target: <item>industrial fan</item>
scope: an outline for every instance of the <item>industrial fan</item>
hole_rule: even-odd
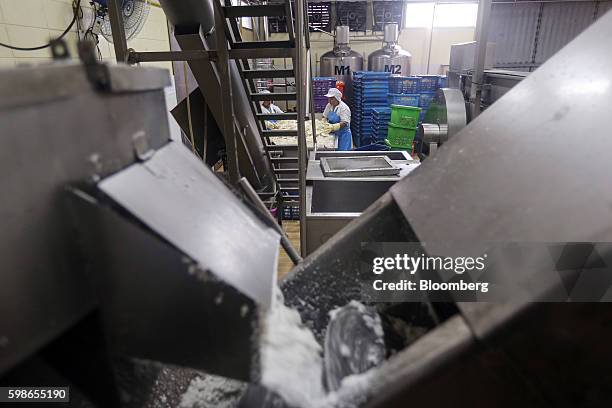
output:
[[[134,38],[142,29],[145,23],[149,13],[151,5],[150,0],[120,0],[120,15],[122,16],[126,40]],[[93,0],[96,11],[95,21],[93,27],[99,31],[107,41],[113,42],[111,24],[108,11],[108,0]]]

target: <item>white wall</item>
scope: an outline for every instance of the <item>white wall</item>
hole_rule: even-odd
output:
[[[0,0],[0,42],[24,47],[41,45],[60,35],[69,24],[73,16],[72,5],[72,0]],[[153,6],[143,29],[136,38],[129,42],[129,46],[140,51],[169,51],[168,30],[165,15],[161,9]],[[27,63],[35,64],[48,61],[50,57],[49,49],[34,51],[15,51],[0,46],[0,67],[13,67],[18,64]],[[100,50],[104,59],[110,62],[115,60],[113,46],[100,36]],[[69,46],[72,51],[73,58],[77,58],[76,47],[76,24],[66,38]],[[81,0],[81,6],[86,14],[90,11],[89,0]],[[154,63],[153,64],[171,70],[171,63]]]

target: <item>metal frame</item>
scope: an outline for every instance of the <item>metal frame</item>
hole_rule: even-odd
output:
[[[229,179],[232,184],[236,184],[241,176],[238,167],[238,159],[236,145],[236,137],[234,124],[233,120],[234,116],[231,82],[229,76],[229,53],[227,39],[222,30],[217,30],[216,41],[217,53],[218,59],[216,64],[219,75],[222,96],[221,107],[223,121],[222,125],[225,137]],[[221,2],[223,0],[213,0],[215,23],[216,28],[225,26],[225,18]]]
[[[480,0],[478,8],[477,22],[475,38],[476,42],[476,49],[474,59],[474,72],[472,78],[473,85],[471,89],[470,95],[472,119],[478,116],[481,111],[482,90],[488,35],[491,10],[492,4],[492,0]]]
[[[235,43],[226,23],[226,18],[236,15],[244,15],[253,12],[257,15],[267,15],[270,10],[266,11],[260,7],[226,7],[223,0],[213,0],[216,26],[226,28],[222,30],[216,30],[216,50],[199,50],[160,52],[140,52],[128,49],[123,27],[123,22],[120,16],[120,0],[110,0],[109,5],[109,16],[111,20],[117,61],[131,63],[162,61],[186,61],[199,60],[215,62],[218,68],[222,95],[229,95],[222,100],[222,127],[226,136],[228,159],[228,172],[232,183],[238,182],[240,176],[236,151],[237,135],[233,120],[232,92],[229,75],[229,60],[234,59],[244,61],[261,57],[272,58],[293,58],[296,83],[296,95],[298,154],[298,186],[300,194],[300,228],[302,248],[304,248],[306,229],[305,215],[306,211],[306,173],[308,158],[304,119],[311,119],[313,134],[313,140],[316,144],[316,125],[314,113],[314,101],[311,84],[312,66],[310,59],[310,39],[307,22],[307,1],[300,0],[295,3],[295,27],[292,18],[287,18],[287,29],[290,42],[294,42],[295,47],[283,47],[258,49],[258,44],[243,43]],[[292,1],[287,0],[284,7],[286,16],[292,16]],[[275,100],[291,100],[293,95],[275,94]],[[259,97],[247,86],[251,101],[257,101]],[[261,129],[260,134],[264,139],[271,134]],[[281,9],[277,6],[269,6],[277,9],[274,13],[279,14]],[[273,161],[268,153],[268,158],[273,168]],[[255,112],[256,121],[261,121]],[[250,78],[244,74],[246,80]]]
[[[298,117],[297,126],[298,136],[298,166],[299,170],[298,177],[299,188],[300,228],[300,239],[302,256],[306,255],[306,174],[308,158],[308,151],[305,133],[305,126],[304,121],[299,119],[305,117],[305,106],[299,102],[304,100],[304,88],[306,85],[304,68],[306,64],[303,64],[306,38],[305,37],[304,13],[306,5],[304,0],[296,0],[295,4],[296,8],[295,30],[296,50],[295,56],[296,88],[296,98],[298,102],[296,106]],[[291,21],[290,17],[287,22]]]
[[[114,48],[117,62],[127,62],[128,50],[123,21],[121,17],[121,0],[108,0],[108,10],[112,33]]]

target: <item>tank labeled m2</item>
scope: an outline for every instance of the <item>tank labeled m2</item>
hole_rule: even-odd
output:
[[[398,44],[398,36],[399,32],[397,22],[390,24],[386,24],[384,28],[384,42],[382,48],[370,54],[368,58],[368,71],[389,72],[394,75],[410,76],[411,72],[411,63],[412,55],[407,51],[402,49]]]
[[[320,76],[332,76],[339,80],[344,81],[345,84],[350,85],[351,79],[351,73],[354,71],[359,71],[363,69],[363,57],[358,53],[350,49],[349,42],[349,26],[337,26],[336,30],[335,45],[333,50],[322,55],[320,59]]]

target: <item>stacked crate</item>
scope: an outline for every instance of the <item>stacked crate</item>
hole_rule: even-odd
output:
[[[443,77],[436,75],[424,75],[420,76],[421,80],[419,88],[419,92],[420,98],[418,106],[422,108],[420,119],[421,123],[424,119],[425,115],[431,103],[435,98],[437,91],[444,82]]]
[[[391,108],[374,108],[373,111],[373,138],[375,143],[384,142],[387,137],[388,123],[391,119]]]
[[[363,146],[374,143],[373,134],[373,110],[379,108],[384,108],[388,107],[389,80],[390,74],[386,72],[358,71],[354,73],[352,83],[352,97],[351,101],[352,107],[351,128],[354,140],[358,146]]]
[[[323,112],[329,100],[325,96],[330,88],[336,88],[336,77],[313,77],[313,93],[315,109],[315,112],[319,113]]]
[[[405,150],[412,153],[414,139],[419,120],[419,116],[421,109],[418,107],[411,106],[391,105],[391,119],[388,124],[387,137],[385,141],[388,146],[392,149]]]
[[[420,87],[421,77],[415,76],[391,76],[389,82],[389,92],[393,94],[418,94]]]
[[[299,205],[295,204],[284,204],[283,207],[283,211],[282,216],[283,220],[299,220],[300,218]]]
[[[415,76],[405,77],[407,76],[395,76],[390,78],[390,91],[388,98],[389,105],[413,106],[418,107],[420,103],[420,89],[421,77]]]

